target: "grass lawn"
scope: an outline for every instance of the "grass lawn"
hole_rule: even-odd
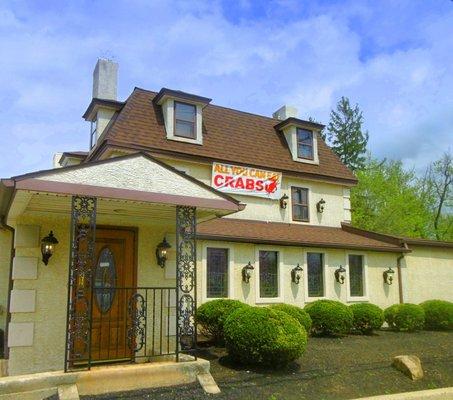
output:
[[[211,399],[278,400],[305,399],[315,400],[350,399],[359,397],[453,386],[453,332],[439,332],[397,333],[386,331],[380,331],[372,336],[349,336],[340,339],[326,338],[309,338],[307,349],[304,355],[287,369],[275,371],[246,368],[231,364],[224,349],[205,347],[200,350],[200,357],[211,360],[211,372],[221,389],[222,393],[213,397],[205,394],[198,384],[125,393],[107,396],[97,396],[95,400],[104,399],[157,399],[168,400]],[[391,367],[391,357],[403,354],[415,354],[421,358],[425,374],[424,379],[414,382],[404,375]]]

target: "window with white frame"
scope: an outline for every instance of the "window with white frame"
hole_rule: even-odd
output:
[[[324,254],[320,253],[309,252],[307,255],[307,289],[308,297],[325,297],[324,278]]]
[[[207,291],[206,298],[224,298],[228,297],[229,282],[228,281],[228,268],[229,258],[228,249],[222,248],[207,248]]]
[[[279,297],[279,284],[278,251],[259,251],[259,292],[261,298],[275,298]]]
[[[197,111],[195,105],[176,101],[174,103],[174,135],[180,137],[191,139],[197,139],[196,115]]]
[[[298,158],[313,160],[314,158],[314,139],[313,132],[309,130],[301,128],[297,128],[297,152]]]
[[[348,257],[349,273],[349,289],[351,297],[365,297],[365,282],[364,259],[363,255],[350,254]]]

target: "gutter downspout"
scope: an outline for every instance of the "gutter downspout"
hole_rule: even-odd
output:
[[[399,301],[401,305],[404,301],[403,296],[403,290],[402,273],[401,262],[403,258],[404,260],[405,255],[406,254],[402,253],[401,254],[397,259],[398,282],[399,290]],[[403,246],[407,251],[409,249],[406,243],[404,241]]]
[[[7,359],[9,358],[8,335],[8,327],[11,320],[11,313],[9,312],[10,306],[11,296],[11,292],[13,288],[12,272],[13,266],[13,261],[15,254],[14,241],[15,233],[15,229],[5,223],[4,216],[0,216],[0,229],[9,230],[11,233],[11,238],[10,261],[9,279],[8,289],[8,293],[6,311],[7,314],[5,331],[4,334],[4,358]]]

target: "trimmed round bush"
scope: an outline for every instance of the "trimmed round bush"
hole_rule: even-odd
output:
[[[224,325],[225,342],[229,354],[234,360],[243,364],[262,365],[276,367],[284,366],[301,356],[306,348],[307,336],[305,329],[296,319],[285,313],[268,307],[248,307],[238,309],[227,318]]]
[[[312,321],[310,315],[303,309],[297,306],[292,305],[288,304],[278,304],[270,306],[272,309],[282,311],[296,319],[305,329],[307,333],[311,331],[310,330],[312,325]]]
[[[424,311],[422,307],[418,305],[409,303],[403,303],[405,304],[400,304],[389,307],[385,312],[385,317],[390,327],[398,331],[415,331],[423,329],[425,320],[425,315]]]
[[[425,313],[425,329],[436,330],[453,330],[453,303],[447,301],[439,300],[429,300],[419,304],[423,309]]]
[[[201,327],[202,333],[211,337],[218,344],[223,344],[223,329],[226,318],[233,312],[240,308],[250,307],[248,305],[237,300],[225,299],[217,299],[205,303],[198,307],[196,314],[196,321]]]
[[[382,309],[376,305],[368,303],[357,303],[349,306],[353,313],[353,330],[356,332],[360,332],[363,334],[371,334],[375,330],[379,329],[382,325],[384,321],[384,313]]]
[[[400,304],[395,304],[389,307],[384,310],[384,318],[388,325],[390,329],[396,329],[394,321],[395,319],[395,317],[399,308]]]
[[[313,334],[318,335],[334,336],[347,334],[351,330],[353,323],[353,314],[350,308],[344,304],[338,301],[328,300],[318,300],[307,305],[304,309],[310,316],[312,320],[312,328],[311,330]]]

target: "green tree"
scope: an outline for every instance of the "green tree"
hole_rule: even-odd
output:
[[[352,108],[348,97],[342,97],[337,104],[336,110],[332,110],[330,116],[330,121],[327,127],[327,132],[324,138],[328,143],[334,152],[338,155],[342,162],[354,171],[359,170],[363,168],[366,160],[366,149],[369,137],[368,132],[363,130],[363,123],[364,121],[362,112],[357,104]]]
[[[319,124],[324,125],[321,122],[310,116],[309,115],[308,121],[310,122]],[[325,127],[319,132],[321,137],[324,141],[326,141],[326,136],[325,129],[326,129]]]
[[[356,172],[359,182],[357,186],[351,190],[352,224],[360,228],[390,234],[402,236],[428,238],[432,235],[431,225],[432,213],[429,206],[432,202],[432,195],[427,191],[422,191],[414,172],[404,170],[401,161],[379,161],[369,157],[363,169]]]
[[[453,240],[453,216],[452,212],[453,204],[453,157],[450,151],[444,153],[442,157],[430,165],[425,176],[420,182],[422,190],[426,197],[432,213],[432,223],[433,235],[438,240]]]

